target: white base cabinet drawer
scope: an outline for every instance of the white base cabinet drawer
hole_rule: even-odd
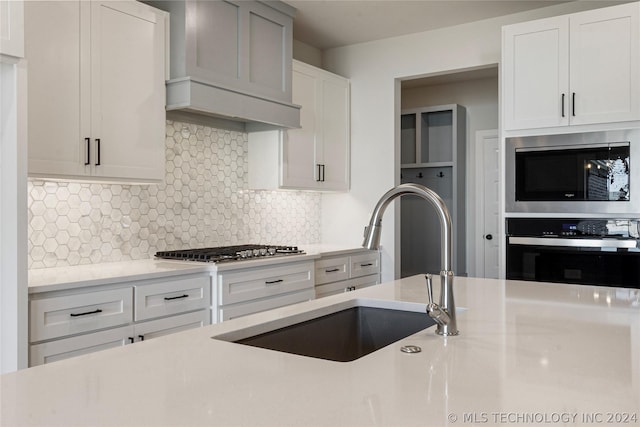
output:
[[[371,251],[366,253],[358,255],[351,255],[350,260],[351,264],[350,277],[351,278],[375,274],[380,272],[380,255],[378,251]]]
[[[166,318],[144,322],[135,325],[135,341],[141,341],[150,339],[208,325],[210,324],[210,310],[207,309],[185,314],[173,316]]]
[[[30,346],[30,366],[40,365],[66,359],[77,356],[111,348],[122,346],[128,343],[130,338],[133,334],[133,325],[99,332],[87,334],[75,337],[57,340],[45,343]]]
[[[211,289],[210,276],[197,275],[189,277],[154,282],[134,286],[135,304],[135,321],[143,320],[207,308],[211,303]]]
[[[379,274],[373,274],[375,275],[365,276],[338,282],[321,285],[315,287],[316,298],[320,298],[332,295],[356,290],[362,288],[379,284],[380,282],[380,278]]]
[[[30,341],[34,342],[77,334],[131,323],[133,319],[133,294],[131,286],[125,288],[92,292],[40,299],[34,299],[30,301]]]
[[[218,305],[225,305],[265,298],[307,289],[312,290],[314,286],[314,265],[312,261],[280,266],[250,269],[218,273]]]
[[[311,287],[302,291],[274,297],[226,306],[219,307],[218,312],[218,321],[226,321],[231,319],[269,310],[301,302],[308,301],[314,298],[314,291]]]
[[[316,285],[349,279],[350,256],[341,256],[317,260],[315,263],[315,283]]]

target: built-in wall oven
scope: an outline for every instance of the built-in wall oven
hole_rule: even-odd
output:
[[[631,129],[600,132],[510,138],[506,140],[505,212],[514,213],[595,214],[606,214],[627,217],[637,217],[640,213],[640,168],[635,164],[640,158],[640,129]]]
[[[570,218],[508,218],[506,224],[506,279],[526,280],[634,288],[640,289],[640,264],[639,233],[640,221],[628,219],[613,219],[591,218],[580,219]]]

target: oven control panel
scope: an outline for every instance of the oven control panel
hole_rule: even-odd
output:
[[[639,238],[640,230],[640,220],[622,219],[595,219],[591,218],[587,219],[563,218],[508,218],[507,223],[507,236],[552,237],[578,238],[597,237],[620,238]]]

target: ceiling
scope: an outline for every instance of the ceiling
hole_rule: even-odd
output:
[[[294,39],[322,50],[342,46],[424,31],[456,25],[479,20],[516,13],[564,2],[570,0],[545,0],[541,1],[523,0],[499,0],[495,1],[483,0],[284,0],[297,9],[294,25]]]

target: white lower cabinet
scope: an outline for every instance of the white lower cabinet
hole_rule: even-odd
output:
[[[315,297],[319,298],[335,294],[352,291],[365,287],[372,286],[380,283],[380,255],[378,251],[363,250],[349,255],[331,256],[323,257],[315,261],[315,271],[316,275],[315,288]]]
[[[101,350],[133,343],[210,324],[211,286],[211,277],[207,272],[145,280],[113,283],[70,290],[63,290],[33,294],[30,301],[30,367]]]
[[[134,325],[134,331],[133,335],[128,337],[129,343],[141,341],[200,327],[210,324],[210,310],[200,310],[198,311],[145,322]]]
[[[246,268],[237,270],[218,272],[217,277],[217,318],[213,321],[223,321],[313,299],[314,295],[314,261],[304,261],[264,267]]]
[[[129,337],[133,337],[133,326],[121,327],[74,337],[56,340],[30,346],[30,366],[35,366],[45,364],[107,349],[122,346],[130,342]]]

